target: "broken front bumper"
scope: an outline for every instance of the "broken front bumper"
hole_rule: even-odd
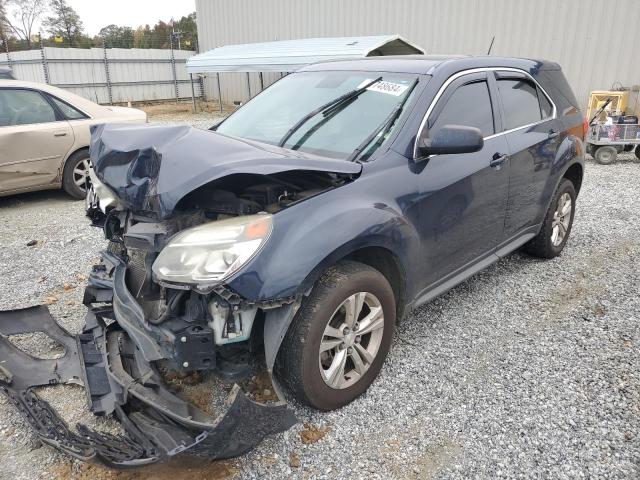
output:
[[[183,452],[218,459],[238,456],[252,449],[267,435],[286,430],[297,422],[293,412],[283,403],[268,406],[252,402],[235,384],[228,398],[226,412],[214,418],[183,400],[168,389],[151,363],[146,360],[129,335],[116,323],[106,324],[105,319],[111,317],[112,309],[91,307],[87,314],[85,331],[75,338],[58,325],[45,306],[0,312],[0,387],[29,423],[42,441],[82,460],[100,462],[108,466],[120,468],[147,465]],[[100,415],[113,413],[125,432],[124,436],[116,436],[92,430],[79,423],[74,432],[47,402],[37,396],[34,387],[60,383],[84,384],[91,411]],[[18,349],[6,337],[13,334],[43,332],[65,347],[65,356],[52,360],[37,359]]]

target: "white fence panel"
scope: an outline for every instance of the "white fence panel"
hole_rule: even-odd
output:
[[[196,53],[192,51],[174,50],[172,59],[172,50],[160,49],[106,49],[98,48],[86,49],[45,47],[43,62],[41,50],[35,50],[10,53],[10,62],[6,54],[0,54],[0,65],[11,65],[17,79],[45,83],[45,67],[48,72],[49,84],[66,89],[98,103],[118,103],[130,101],[145,101],[175,99],[176,95],[180,98],[187,98],[191,96],[190,78],[186,71],[186,59]],[[200,84],[194,79],[194,91],[196,96],[201,96]]]

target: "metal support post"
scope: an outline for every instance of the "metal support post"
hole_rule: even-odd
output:
[[[264,85],[263,74],[264,73],[260,72],[259,73],[260,91],[262,92],[264,89]]]
[[[193,80],[193,74],[190,73],[190,77],[191,93],[192,101],[193,113],[197,113],[197,109],[195,96],[195,92]]]
[[[41,34],[39,34],[40,50],[43,69],[46,84],[50,84],[50,77],[47,60],[45,52]]]
[[[171,62],[173,78],[174,83],[176,103],[180,102],[179,101],[179,93],[177,77],[175,57],[174,52],[173,41],[174,37],[173,34],[170,34],[170,44]]]
[[[220,74],[216,73],[217,84],[218,96],[220,112],[222,115],[223,111],[223,104],[221,92]]]
[[[103,38],[103,57],[105,72],[106,85],[109,104],[113,104],[112,82],[110,76],[109,64],[105,39]]]
[[[248,99],[249,101],[251,98],[251,93],[250,78],[250,74],[248,71],[246,74],[247,89]]]

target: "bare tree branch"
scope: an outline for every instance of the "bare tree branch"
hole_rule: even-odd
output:
[[[33,33],[34,25],[42,16],[45,12],[47,8],[45,0],[4,0],[6,12],[4,23],[13,34],[26,42],[28,48],[31,48],[31,38]]]

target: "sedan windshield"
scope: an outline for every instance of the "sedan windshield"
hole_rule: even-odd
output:
[[[395,127],[395,120],[411,95],[417,79],[417,75],[374,72],[302,72],[289,75],[252,100],[232,115],[217,128],[220,133],[329,157],[343,159],[367,158],[386,140]]]

